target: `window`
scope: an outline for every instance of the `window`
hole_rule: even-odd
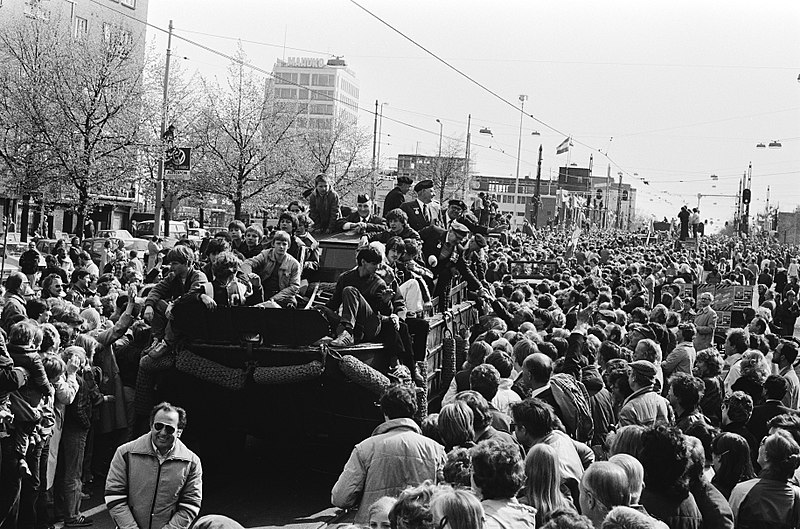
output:
[[[83,38],[87,35],[88,31],[88,20],[80,17],[75,17],[74,37],[79,38]]]
[[[308,89],[300,89],[299,92],[299,99],[303,100],[307,100],[309,97],[309,93]]]
[[[134,9],[136,8],[136,0],[120,0],[120,3],[124,6]]]
[[[299,83],[303,85],[308,86],[310,81],[310,74],[306,73],[301,73],[299,76]]]

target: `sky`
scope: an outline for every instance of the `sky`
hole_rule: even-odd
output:
[[[381,166],[395,167],[397,153],[437,154],[441,120],[444,143],[464,142],[471,114],[471,161],[479,174],[515,175],[520,131],[519,95],[528,95],[522,120],[520,176],[535,175],[539,145],[543,146],[542,179],[546,179],[568,162],[586,167],[593,156],[593,175],[619,177],[637,188],[639,212],[659,218],[675,216],[683,203],[697,207],[697,195],[736,195],[740,179],[752,162],[752,215],[765,210],[768,185],[770,206],[789,211],[800,205],[800,35],[800,2],[793,0],[758,1],[642,0],[598,1],[355,0],[149,0],[148,23],[165,30],[172,18],[176,34],[229,55],[241,44],[251,64],[270,72],[277,58],[342,56],[356,74],[360,89],[359,125],[372,132],[376,99],[382,105]],[[229,60],[174,38],[173,51],[186,69],[224,78]],[[715,227],[732,218],[736,200],[729,196],[701,198],[701,215]],[[166,34],[150,26],[147,37],[157,50],[166,48]],[[574,142],[569,155],[556,155],[556,146],[570,135]],[[757,148],[756,144],[780,141],[781,149]],[[487,127],[493,135],[478,132]]]

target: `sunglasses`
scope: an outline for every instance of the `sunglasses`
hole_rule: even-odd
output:
[[[174,426],[165,424],[160,422],[156,422],[152,425],[156,431],[161,432],[163,428],[168,435],[171,435],[175,433],[176,429]]]

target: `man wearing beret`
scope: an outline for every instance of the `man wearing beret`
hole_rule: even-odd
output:
[[[469,267],[464,258],[464,249],[463,245],[468,238],[470,233],[469,229],[458,221],[452,221],[447,231],[437,226],[427,226],[420,234],[423,242],[422,251],[426,264],[433,272],[437,282],[432,296],[439,297],[439,309],[444,310],[447,305],[447,299],[454,270],[459,272],[463,280],[467,281],[469,290],[478,292],[481,288],[481,284]]]
[[[467,227],[473,233],[479,233],[485,236],[489,233],[487,228],[479,225],[477,218],[471,213],[467,211],[467,206],[462,200],[456,199],[452,199],[448,201],[448,206],[443,217],[443,225],[448,228],[453,221],[458,221]]]
[[[397,179],[397,186],[388,193],[385,199],[382,213],[385,215],[392,210],[400,207],[405,201],[405,196],[410,191],[413,180],[407,176],[399,176]]]
[[[654,364],[646,360],[638,360],[630,363],[629,383],[633,393],[625,399],[619,413],[619,427],[635,424],[650,427],[660,423],[674,424],[674,414],[669,402],[655,391],[656,369]]]
[[[408,216],[408,222],[410,227],[419,233],[424,228],[431,225],[437,225],[439,216],[439,206],[433,203],[433,190],[434,184],[432,180],[427,179],[419,182],[415,185],[414,190],[417,195],[416,200],[403,203],[400,207]]]
[[[362,235],[375,232],[382,232],[387,229],[386,223],[382,217],[372,214],[372,202],[368,196],[359,194],[357,198],[357,206],[356,210],[346,217],[341,219],[337,223],[338,231],[348,231],[353,230],[357,233]]]

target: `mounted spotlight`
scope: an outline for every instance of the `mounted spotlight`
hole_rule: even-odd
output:
[[[756,147],[761,149],[766,148],[766,145],[763,143],[758,143],[756,146]]]
[[[493,137],[493,134],[491,129],[487,127],[483,127],[485,128],[481,128],[479,131],[480,134],[485,134],[489,135]]]
[[[775,140],[773,140],[773,141],[769,143],[769,148],[774,149],[780,148],[783,146],[782,145],[779,141]]]

